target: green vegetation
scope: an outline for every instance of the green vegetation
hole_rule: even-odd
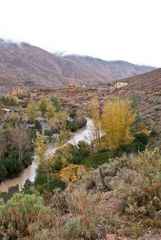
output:
[[[8,106],[17,106],[18,104],[18,98],[15,96],[13,96],[9,94],[5,94],[1,96],[0,97],[0,103]]]
[[[2,129],[0,133],[0,182],[8,178],[16,177],[23,169],[31,164],[33,152],[33,141],[35,143],[37,131],[40,135],[44,135],[48,143],[50,141],[53,133],[57,133],[58,137],[56,141],[56,144],[60,145],[66,142],[67,139],[71,137],[72,134],[71,131],[76,130],[85,125],[86,121],[80,115],[79,117],[76,110],[75,113],[72,124],[76,127],[69,126],[68,117],[73,110],[63,108],[58,97],[54,96],[50,99],[43,98],[38,102],[31,102],[24,108],[19,107],[14,111],[8,112],[4,118],[4,113],[0,108]],[[1,96],[0,100],[3,104],[12,105],[17,105],[18,99],[8,94]]]
[[[143,153],[140,153],[137,157],[133,156],[124,159],[124,171],[121,175],[120,182],[118,186],[118,191],[116,187],[116,190],[118,195],[127,202],[125,209],[124,209],[126,213],[134,215],[141,217],[145,216],[155,218],[159,217],[157,213],[161,208],[161,173],[160,175],[161,169],[161,157],[157,148],[152,151],[147,150]]]
[[[73,122],[67,121],[67,129],[71,131],[72,132],[74,132],[81,128],[85,127],[87,121],[85,120],[87,119],[82,118],[84,119],[78,120],[80,121],[74,120]]]
[[[1,228],[0,235],[2,239],[5,235],[8,239],[17,239],[18,236],[22,236],[26,234],[27,231],[28,233],[28,229],[27,229],[29,225],[38,222],[49,210],[49,208],[45,207],[43,203],[42,198],[34,194],[30,195],[22,193],[18,193],[13,196],[6,204],[1,200],[0,207],[0,216],[1,222],[2,220],[4,224]]]
[[[53,96],[51,99],[52,104],[53,106],[56,110],[56,112],[62,111],[61,110],[62,108],[60,100],[57,96]]]
[[[0,182],[6,179],[7,178],[11,178],[16,176],[25,168],[31,164],[32,160],[32,152],[33,152],[32,148],[32,144],[30,136],[26,130],[20,127],[13,127],[11,128],[3,131],[0,135]]]
[[[94,154],[88,157],[83,160],[82,160],[81,164],[82,164],[89,167],[94,168],[96,168],[103,164],[108,162],[110,157],[112,157],[112,155],[113,153],[109,151],[105,150],[107,151],[102,151]]]
[[[70,122],[68,119],[66,124],[67,126],[67,130],[72,131],[70,132],[74,132],[81,128],[85,127],[87,120],[78,113],[79,112],[75,110],[77,109],[72,109],[69,115],[70,119],[71,117]]]
[[[16,176],[31,163],[33,150],[39,158],[39,163],[36,178],[33,184],[28,179],[20,193],[18,187],[10,188],[8,193],[0,193],[0,239],[7,240],[21,239],[38,240],[45,239],[50,240],[54,239],[61,240],[86,240],[105,239],[106,234],[110,232],[115,233],[122,237],[128,234],[138,238],[143,229],[151,227],[161,228],[161,223],[160,219],[161,205],[161,157],[158,149],[147,150],[149,139],[156,136],[155,131],[150,134],[139,120],[134,110],[136,106],[136,98],[132,103],[127,100],[121,100],[117,98],[113,100],[107,100],[102,107],[96,99],[91,102],[89,113],[94,119],[93,141],[90,145],[83,141],[75,145],[65,144],[71,133],[84,126],[86,121],[82,113],[73,109],[63,108],[58,98],[54,96],[49,101],[43,98],[36,104],[31,102],[18,119],[14,114],[3,125],[4,129],[0,136],[0,182],[9,177]],[[60,146],[53,155],[47,155],[46,150],[53,132],[59,135],[55,143]],[[46,124],[49,128],[44,131]],[[48,132],[48,137],[43,133]]]
[[[43,196],[43,198],[36,194],[32,194],[16,193],[6,204],[1,198],[0,205],[0,235],[1,239],[22,239],[22,240],[26,238],[30,240],[46,239],[50,240],[54,239],[75,240],[88,239],[86,240],[95,239],[98,235],[99,227],[97,226],[100,220],[100,216],[95,212],[95,206],[98,201],[98,197],[94,199],[86,193],[81,189],[75,189],[70,192],[67,192],[63,194],[57,194],[53,197],[46,193]],[[63,220],[66,214],[66,212],[70,213],[66,217],[66,221]]]
[[[43,173],[39,173],[36,179],[35,184],[36,189],[41,193],[43,193],[45,191],[54,193],[55,188],[56,189],[59,189],[64,190],[66,187],[66,183],[64,181],[63,182],[59,176],[54,176],[48,175],[48,177],[45,177]]]
[[[32,153],[28,151],[27,153],[26,151],[22,158],[20,162],[19,159],[19,155],[18,151],[12,151],[12,152],[5,156],[1,158],[0,163],[0,182],[8,178],[16,177],[21,171],[29,165],[31,164],[32,160]]]

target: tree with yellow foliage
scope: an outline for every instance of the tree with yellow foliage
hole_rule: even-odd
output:
[[[94,125],[92,128],[92,134],[93,136],[92,135],[94,142],[94,147],[96,151],[98,151],[102,149],[101,138],[101,120],[100,107],[99,102],[97,98],[95,98],[91,100],[88,106],[88,110],[91,118],[92,118]]]
[[[82,179],[83,179],[83,177],[87,176],[89,172],[89,169],[86,167],[82,165],[71,164],[61,170],[60,173],[60,178],[64,181],[68,183],[71,182],[73,183],[78,181]]]
[[[49,184],[49,168],[50,170],[49,160],[47,156],[46,158],[46,153],[45,155],[47,148],[47,144],[46,137],[38,132],[36,134],[36,139],[34,143],[35,151],[35,152],[39,159],[40,163],[41,166],[41,163],[44,167],[44,164],[42,163],[46,162],[45,167],[47,181]],[[38,170],[39,172],[39,167]]]
[[[39,103],[39,110],[41,113],[43,118],[44,116],[45,118],[46,112],[47,114],[48,103],[47,99],[43,98],[42,98]]]
[[[46,113],[47,119],[49,119],[54,118],[56,114],[56,110],[54,106],[50,103],[49,103],[47,107],[47,112]]]
[[[35,121],[38,116],[38,108],[35,102],[30,102],[27,106],[26,111],[27,117],[30,119],[28,120]]]
[[[51,126],[55,129],[59,129],[64,130],[66,126],[67,114],[67,112],[65,111],[60,111],[62,112],[57,112],[54,116],[49,119],[49,122]]]
[[[133,139],[131,128],[135,121],[136,115],[132,110],[130,105],[130,101],[126,100],[122,100],[118,98],[114,98],[113,100],[107,99],[103,107],[103,112],[101,118],[101,127],[104,134],[104,145],[109,149],[115,149],[121,145],[130,143]]]
[[[36,134],[36,139],[34,143],[35,151],[40,160],[44,159],[45,155],[45,150],[46,152],[47,146],[46,138],[43,134],[42,136],[38,131]]]

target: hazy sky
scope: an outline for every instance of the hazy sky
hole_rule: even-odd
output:
[[[53,52],[62,51],[69,53],[73,53],[92,56],[102,58],[106,60],[116,60],[120,59],[136,63],[156,66],[161,67],[161,0],[0,0],[0,38],[9,39],[27,42]]]

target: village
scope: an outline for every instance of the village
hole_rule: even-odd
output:
[[[49,98],[53,95],[59,97],[63,105],[77,106],[82,105],[83,105],[88,101],[95,97],[98,97],[100,101],[101,100],[102,100],[107,96],[114,92],[115,92],[120,89],[127,86],[129,84],[126,82],[117,82],[113,83],[103,84],[100,86],[92,86],[80,85],[75,81],[71,81],[66,87],[60,88],[55,88],[51,89],[45,88],[37,89],[39,88],[26,89],[23,87],[18,87],[8,88],[4,86],[0,86],[0,96],[6,94],[8,94],[12,96],[18,97],[18,101],[22,104],[22,106],[30,102],[34,101],[38,101],[42,98]]]

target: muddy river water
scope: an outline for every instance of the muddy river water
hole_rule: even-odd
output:
[[[8,188],[17,185],[19,185],[19,189],[21,189],[23,186],[26,180],[28,179],[32,182],[34,182],[36,175],[36,170],[38,166],[38,162],[37,161],[33,161],[31,165],[25,169],[24,170],[19,176],[12,179],[10,179],[3,181],[0,185],[0,191],[3,192],[8,191]],[[92,136],[93,136],[92,132],[93,126],[92,121],[91,119],[87,119],[87,122],[86,127],[76,132],[72,138],[67,142],[74,145],[75,145],[80,141],[85,141],[89,143],[92,141]],[[54,154],[56,150],[56,148],[50,145],[47,150],[46,153],[46,155]]]

